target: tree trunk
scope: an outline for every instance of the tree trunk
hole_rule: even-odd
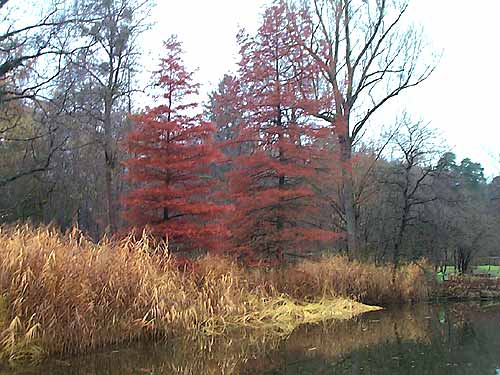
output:
[[[357,237],[357,227],[355,211],[355,206],[353,194],[352,171],[347,171],[344,177],[344,207],[347,225],[347,230],[348,250],[351,257],[355,258],[359,258],[359,253]]]
[[[352,151],[351,140],[349,134],[347,119],[344,119],[345,123],[340,126],[339,139],[341,155],[342,169],[343,197],[347,233],[348,251],[350,257],[355,258],[359,258],[359,253],[357,237],[357,228],[355,208],[352,168]]]
[[[108,94],[105,99],[104,128],[104,142],[105,164],[105,181],[106,211],[107,223],[106,232],[109,236],[114,233],[116,229],[116,224],[114,208],[113,189],[114,154],[112,147],[112,125],[111,121],[112,103],[111,95]]]
[[[394,246],[393,259],[394,267],[397,268],[399,262],[401,247],[403,240],[404,235],[408,221],[409,210],[409,206],[405,203],[405,207],[404,207],[398,232]]]

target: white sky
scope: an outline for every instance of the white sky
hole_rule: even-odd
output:
[[[482,163],[487,176],[500,175],[500,122],[499,118],[500,98],[498,91],[500,84],[500,23],[498,19],[500,12],[500,0],[412,0],[412,8],[407,16],[422,26],[427,37],[436,51],[444,51],[439,65],[428,81],[404,95],[401,100],[412,117],[428,122],[441,131],[446,142],[457,155],[459,161],[465,156]],[[203,85],[203,91],[208,92],[215,87],[225,73],[235,69],[238,50],[236,42],[236,33],[243,26],[251,31],[257,29],[265,0],[157,0],[158,4],[153,14],[157,23],[147,38],[153,51],[150,61],[155,62],[163,40],[173,33],[177,34],[184,45],[186,61],[190,68],[199,68],[198,79]],[[393,123],[397,113],[387,113],[387,121]]]

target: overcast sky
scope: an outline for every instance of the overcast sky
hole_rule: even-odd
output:
[[[443,52],[439,65],[429,80],[400,99],[413,117],[428,122],[441,131],[447,144],[457,154],[459,161],[466,156],[482,163],[488,176],[500,174],[500,122],[499,118],[500,98],[498,91],[500,84],[500,23],[498,19],[500,12],[500,0],[413,0],[408,16],[423,27],[426,35],[435,50]],[[197,79],[203,84],[203,91],[208,92],[216,85],[225,73],[235,69],[237,54],[236,33],[242,26],[252,31],[257,29],[266,0],[157,0],[158,4],[153,14],[157,23],[150,35],[153,61],[161,46],[161,40],[167,39],[170,34],[176,33],[184,44],[187,65],[192,68],[199,68]],[[387,113],[387,122],[393,122],[398,113]]]

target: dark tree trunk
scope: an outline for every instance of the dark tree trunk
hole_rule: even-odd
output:
[[[112,144],[113,140],[112,129],[112,108],[113,100],[110,88],[105,94],[104,105],[105,105],[104,112],[104,143],[105,165],[105,181],[106,213],[107,222],[106,233],[111,236],[116,231],[116,216],[114,210],[115,209],[114,202],[113,179],[113,175],[115,164],[115,157]],[[111,76],[109,80],[113,80]]]
[[[355,207],[352,168],[352,149],[351,140],[348,133],[347,125],[347,121],[346,119],[345,132],[341,132],[339,139],[342,165],[343,201],[346,223],[348,249],[349,255],[354,258],[359,258],[359,253],[357,235],[357,223]]]

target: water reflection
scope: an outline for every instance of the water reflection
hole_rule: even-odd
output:
[[[133,348],[110,350],[102,353],[52,362],[36,369],[10,370],[4,374],[104,375],[131,374],[242,374],[435,374],[500,374],[500,306],[482,306],[475,304],[454,304],[450,305],[422,305],[410,308],[371,313],[352,321],[301,327],[285,338],[258,332],[236,332],[229,336],[220,336],[212,338],[180,338],[165,343],[153,345],[140,345]]]

